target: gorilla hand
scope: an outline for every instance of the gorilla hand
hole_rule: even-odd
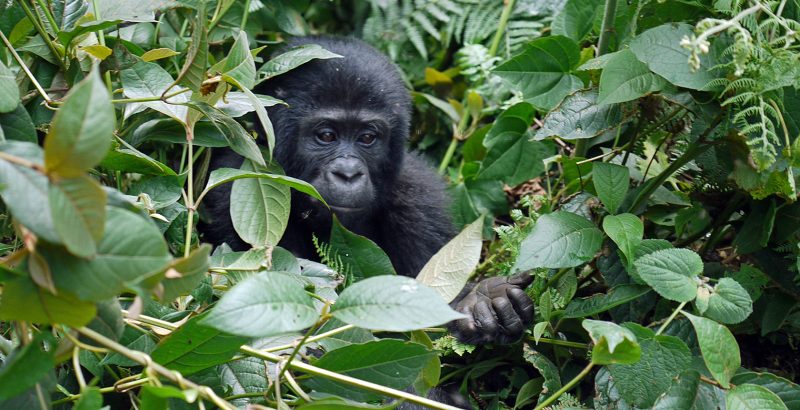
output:
[[[533,320],[534,308],[533,303],[524,290],[532,282],[533,278],[527,271],[510,277],[493,277],[482,280],[469,289],[462,291],[461,298],[454,301],[454,309],[466,315],[467,318],[451,322],[449,326],[453,335],[461,341],[466,343],[475,344],[492,343],[505,344],[518,340]]]

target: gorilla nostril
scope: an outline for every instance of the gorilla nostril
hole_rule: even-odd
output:
[[[351,183],[355,182],[361,178],[364,175],[363,172],[357,171],[348,172],[348,171],[337,171],[332,172],[333,176],[338,179],[344,182]]]

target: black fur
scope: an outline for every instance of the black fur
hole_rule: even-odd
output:
[[[366,161],[375,191],[370,208],[356,214],[337,214],[343,224],[350,230],[370,238],[387,253],[398,273],[407,276],[415,276],[424,265],[455,233],[450,219],[444,182],[420,156],[406,152],[405,145],[409,132],[411,102],[408,90],[404,86],[397,68],[383,55],[361,41],[343,38],[309,37],[292,40],[289,47],[305,44],[317,44],[345,58],[312,61],[288,73],[269,80],[255,91],[283,99],[289,106],[279,105],[268,109],[276,132],[275,158],[288,175],[309,181],[319,177],[321,165],[328,160],[305,146],[301,135],[302,121],[315,112],[343,108],[355,117],[364,112],[379,112],[388,125],[384,149],[378,152],[368,151]],[[327,238],[330,228],[330,217],[317,203],[304,194],[293,192],[289,226],[279,245],[287,249],[299,257],[316,259],[317,255],[311,242],[312,233],[323,239]],[[202,228],[206,240],[216,245],[226,242],[236,251],[249,248],[235,233],[230,218],[230,184],[210,191],[204,202],[208,219]],[[240,166],[242,159],[230,150],[222,150],[213,156],[211,169]]]

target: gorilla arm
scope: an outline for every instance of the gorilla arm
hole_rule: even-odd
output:
[[[387,210],[383,214],[387,217],[380,222],[382,231],[380,245],[389,255],[398,273],[407,276],[415,276],[433,255],[454,236],[450,222],[444,182],[423,159],[412,153],[406,156]],[[525,272],[512,277],[495,277],[468,284],[450,305],[455,309],[465,314],[468,318],[453,322],[449,326],[452,332],[460,341],[472,344],[495,343],[505,344],[518,340],[533,320],[534,306],[524,290],[532,281],[532,277]]]

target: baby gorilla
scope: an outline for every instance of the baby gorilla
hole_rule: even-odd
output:
[[[449,217],[444,182],[426,162],[417,155],[406,152],[405,143],[409,134],[411,105],[410,96],[395,65],[379,52],[361,41],[347,38],[310,37],[291,40],[289,46],[318,44],[343,58],[312,61],[267,81],[255,91],[283,99],[289,106],[279,105],[269,108],[276,135],[275,158],[288,175],[310,182],[330,205],[330,209],[306,195],[293,191],[288,229],[279,244],[300,258],[317,259],[311,235],[327,240],[331,226],[331,213],[335,214],[346,228],[375,242],[387,253],[398,274],[415,277],[424,265],[455,233]],[[524,274],[509,278],[490,278],[468,287],[453,301],[453,307],[469,316],[450,325],[459,340],[471,343],[507,343],[518,339],[532,320],[533,304],[522,289],[531,283],[530,275]],[[236,234],[230,218],[230,184],[210,192],[205,202],[208,220],[202,229],[206,239],[216,245],[226,242],[237,251],[248,247]],[[243,159],[230,150],[223,150],[214,154],[211,169],[240,166]]]

